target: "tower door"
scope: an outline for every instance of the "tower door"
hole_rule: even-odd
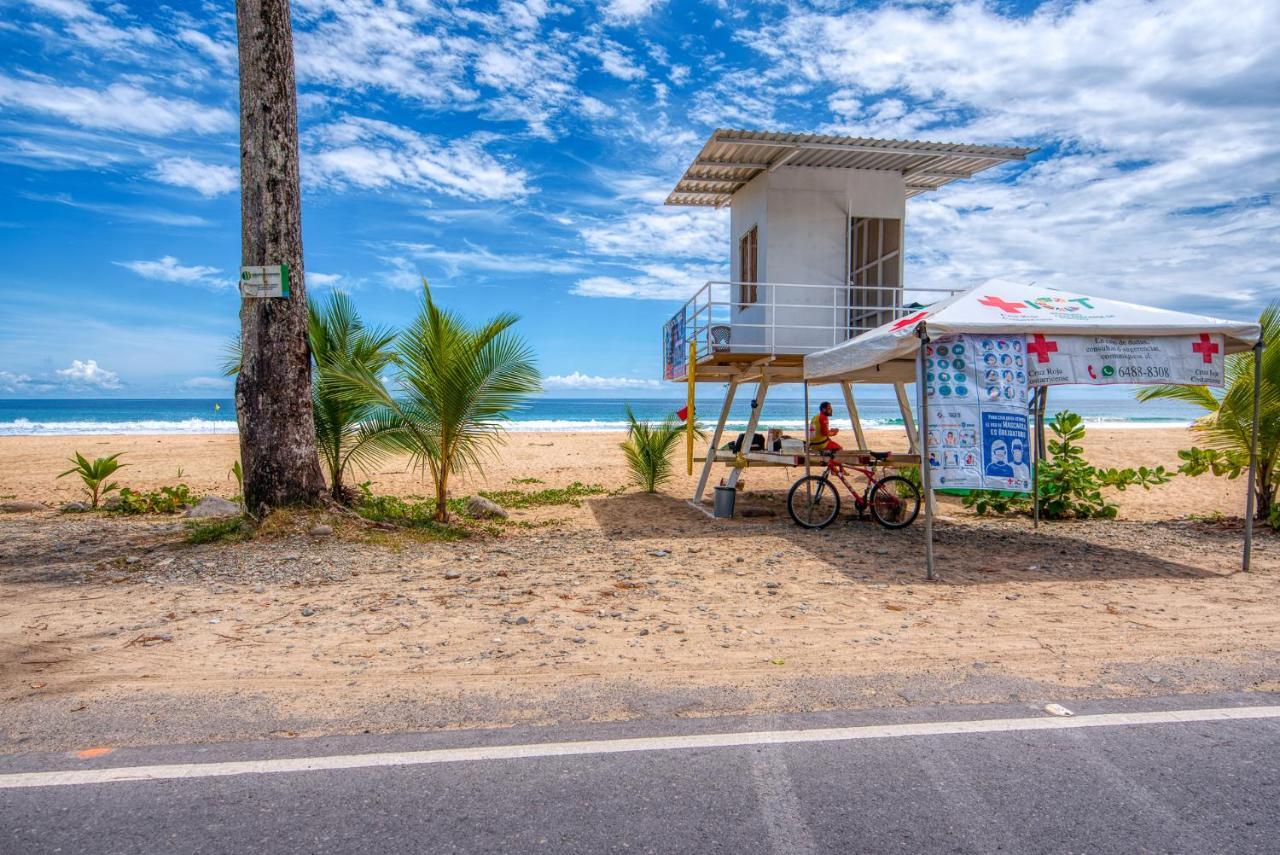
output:
[[[849,319],[850,335],[854,336],[893,320],[894,310],[902,305],[902,221],[898,219],[868,218],[852,217],[850,221],[850,259],[849,282],[851,286]]]

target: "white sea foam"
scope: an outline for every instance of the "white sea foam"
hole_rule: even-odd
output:
[[[168,420],[101,421],[89,420],[61,421],[33,421],[23,418],[0,423],[0,435],[149,435],[172,434],[237,434],[237,426],[234,421],[202,419]]]
[[[237,434],[237,426],[234,421],[193,418],[182,420],[141,420],[113,422],[88,420],[66,421],[35,421],[20,418],[0,423],[0,436],[77,435],[96,435]],[[623,420],[531,419],[507,422],[508,431],[519,433],[536,432],[624,432],[629,424]],[[1085,418],[1085,427],[1101,429],[1151,429],[1187,427],[1188,421],[1136,421],[1104,418]],[[800,419],[773,420],[764,418],[759,429],[777,428],[787,431],[803,431],[804,421]],[[864,418],[863,425],[868,429],[901,427],[901,419]],[[726,432],[739,432],[745,429],[745,420],[726,425]],[[836,420],[836,425],[841,427],[841,420]]]

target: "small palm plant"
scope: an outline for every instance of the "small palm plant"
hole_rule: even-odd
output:
[[[1221,392],[1204,386],[1161,385],[1142,389],[1137,396],[1140,401],[1159,399],[1179,400],[1202,408],[1207,413],[1192,424],[1192,430],[1205,440],[1206,448],[1195,447],[1178,452],[1183,462],[1178,471],[1194,476],[1206,472],[1235,478],[1247,471],[1253,426],[1254,353],[1242,352],[1225,357],[1225,387]],[[1257,516],[1264,520],[1275,518],[1277,493],[1280,488],[1280,306],[1280,302],[1270,305],[1261,315],[1263,350],[1260,378],[1260,404],[1258,426],[1258,456],[1254,485]]]
[[[416,463],[431,471],[436,495],[434,518],[438,523],[448,522],[447,498],[450,478],[455,472],[481,467],[482,456],[493,451],[501,438],[505,421],[527,396],[540,390],[540,380],[529,346],[512,331],[518,316],[504,313],[478,326],[470,326],[458,315],[436,305],[425,279],[423,298],[417,317],[396,340],[394,393],[368,365],[352,362],[334,370],[336,387],[373,411],[364,431],[380,440],[411,454]]]
[[[91,508],[97,509],[102,494],[119,489],[118,482],[107,482],[117,470],[127,465],[118,462],[119,453],[90,461],[77,451],[69,461],[75,463],[74,467],[60,474],[58,478],[74,474],[79,475],[90,498]]]
[[[687,429],[669,417],[660,423],[639,420],[629,405],[625,410],[629,425],[627,439],[621,446],[631,473],[632,482],[648,493],[655,493],[658,487],[670,480],[673,470],[670,456]],[[695,427],[696,436],[702,437],[705,433],[699,428]]]
[[[333,292],[324,303],[312,302],[309,306],[309,338],[315,367],[312,398],[317,445],[326,468],[331,492],[336,501],[346,501],[349,497],[344,485],[344,476],[349,466],[354,465],[367,469],[378,461],[387,449],[387,442],[366,425],[376,406],[348,393],[338,372],[352,365],[360,366],[363,371],[378,377],[394,359],[391,346],[396,334],[386,328],[366,328],[347,294]]]

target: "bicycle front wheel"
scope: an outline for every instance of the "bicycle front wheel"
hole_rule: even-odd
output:
[[[802,527],[813,529],[824,528],[836,519],[840,509],[840,497],[834,486],[824,477],[811,475],[800,479],[792,486],[788,494],[787,503],[789,512],[793,520]]]
[[[872,491],[869,500],[871,515],[881,525],[891,529],[902,528],[912,523],[917,517],[921,502],[921,494],[915,484],[901,476],[888,476],[878,481]]]

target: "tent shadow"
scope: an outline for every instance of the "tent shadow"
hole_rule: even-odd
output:
[[[1144,522],[1093,520],[1043,523],[1037,531],[1026,518],[1011,519],[952,517],[935,522],[935,557],[940,579],[950,584],[1157,579],[1209,579],[1238,570],[1240,558],[1240,533],[1205,527],[1191,528],[1186,521]],[[633,493],[591,499],[587,503],[604,536],[618,542],[722,539],[731,561],[741,556],[749,570],[772,555],[775,563],[784,562],[788,549],[806,553],[848,579],[872,582],[922,582],[924,535],[921,520],[906,529],[893,531],[843,511],[840,519],[824,530],[814,531],[796,527],[785,511],[784,497],[752,492],[741,497],[739,506],[774,511],[773,516],[715,520],[676,496]],[[701,559],[717,567],[726,560],[700,552]],[[1177,539],[1182,548],[1170,549],[1170,541]]]

